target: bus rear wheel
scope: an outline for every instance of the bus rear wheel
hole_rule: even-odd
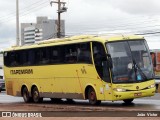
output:
[[[125,104],[131,104],[134,99],[126,99],[124,100],[123,100]]]
[[[89,102],[91,105],[98,105],[102,102],[99,100],[97,100],[97,97],[94,89],[93,88],[89,88],[88,92],[88,96]]]
[[[39,92],[37,87],[34,87],[32,93],[33,102],[38,103],[42,102],[44,100],[42,99],[44,98],[40,97]]]
[[[32,101],[32,99],[29,95],[29,92],[27,88],[28,87],[24,87],[22,90],[22,95],[25,102],[26,103],[28,103]]]

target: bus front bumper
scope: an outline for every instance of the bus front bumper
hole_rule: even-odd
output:
[[[130,99],[138,98],[147,97],[154,96],[155,94],[156,88],[154,87],[155,88],[146,89],[146,90],[132,91],[128,91],[122,92],[114,91],[113,96],[113,101],[121,100]]]

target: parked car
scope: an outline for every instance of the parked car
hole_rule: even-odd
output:
[[[0,79],[0,92],[3,91],[5,91],[5,81],[2,79]]]

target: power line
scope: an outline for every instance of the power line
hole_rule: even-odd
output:
[[[126,19],[126,18],[121,22],[120,21],[117,23],[121,24],[120,23],[124,23],[124,21],[128,21],[130,19],[133,21],[133,19],[136,19],[140,17],[130,17],[132,18]],[[31,6],[36,4],[40,2],[38,1],[36,1],[36,2],[30,5]],[[150,21],[151,20],[147,20],[147,22],[151,22],[152,20]],[[28,9],[28,7],[25,8]],[[153,20],[154,22],[155,20],[156,19]],[[117,21],[116,19],[115,21]],[[44,1],[43,0],[43,2],[44,2]],[[7,19],[8,19],[8,18],[7,17]],[[142,20],[142,22],[143,22],[143,21]],[[131,23],[130,22],[130,24],[131,24]],[[113,25],[112,24],[112,26],[113,26]],[[125,25],[124,24],[124,26],[125,26]],[[123,27],[123,26],[122,25],[122,27]]]
[[[43,8],[50,5],[47,3],[43,4],[45,3],[42,4],[31,9],[22,13],[21,11],[20,13],[20,17],[22,17],[29,14],[35,12],[33,11],[37,10],[41,8]],[[15,16],[11,16],[10,18],[9,16],[7,20],[6,18],[6,20],[1,22],[1,23],[5,23],[6,22],[15,20],[15,18],[14,20]]]
[[[20,11],[20,15],[23,15],[31,11],[32,12],[34,10],[38,8],[42,8],[41,6],[44,6],[45,5],[46,6],[46,3],[49,6],[49,3],[45,1],[42,2],[39,2],[38,4],[34,3],[34,4],[36,4],[36,5],[34,5],[32,4],[31,6],[33,7],[29,7],[28,8],[27,7],[26,8]],[[15,17],[15,12],[14,15],[8,16],[5,18],[0,19],[1,22],[3,22],[3,23],[6,22],[6,19],[7,21],[12,20],[13,17]],[[27,10],[28,9],[28,10]],[[0,17],[1,18],[1,17]]]
[[[156,25],[144,26],[140,26],[142,27],[138,26],[138,27],[135,25],[141,25],[143,23],[147,23],[145,24],[150,23],[152,22],[150,21],[154,22],[152,21],[157,21],[157,19],[151,19],[147,20],[141,20],[140,22],[136,22],[136,23],[137,24],[132,24],[130,23],[135,23],[135,22],[128,23],[124,25],[125,24],[119,24],[124,22],[124,21],[120,22],[119,20],[118,25],[119,26],[115,26],[115,24],[111,26],[113,28],[109,29],[106,29],[106,27],[104,28],[99,28],[105,30],[103,31],[107,30],[111,30],[109,31],[114,30],[124,30],[135,29],[139,28],[137,29],[143,28],[143,29],[155,27],[160,27],[160,25]],[[19,17],[24,17],[25,15],[30,14],[34,9],[34,11],[41,8],[45,7],[47,7],[45,6],[50,4],[45,1],[40,0],[36,2],[35,2],[28,7],[27,7],[24,9],[20,11],[24,11],[25,12],[21,12],[20,14],[21,16]],[[98,32],[97,30],[95,31],[96,30],[91,30],[86,32]],[[13,20],[14,19],[9,19],[9,16],[6,21],[3,22],[5,22]],[[125,19],[125,21],[126,21],[130,19]],[[129,18],[132,20],[133,20],[133,18]],[[15,17],[14,15],[12,18]],[[27,11],[25,11],[26,8]],[[136,16],[135,19],[137,18]],[[144,32],[147,30],[143,31]],[[96,27],[95,29],[97,29]],[[143,32],[142,34],[144,34]],[[29,9],[30,8],[32,9]],[[27,10],[28,9],[30,10]]]
[[[159,30],[158,32],[154,32],[142,33],[138,33],[134,35],[151,35],[156,34],[160,34]]]
[[[37,7],[37,3],[39,3],[43,1],[44,2],[43,0],[39,0],[39,1],[33,3],[28,5],[28,6],[24,8],[20,8],[21,13],[22,12],[29,9],[29,8],[33,6],[34,8],[35,4]],[[16,14],[16,12],[17,11],[13,10],[14,11],[4,16],[2,16],[1,15],[0,20],[7,18],[6,17],[8,18],[8,16],[12,16]],[[45,2],[46,2],[46,1],[45,0]]]
[[[136,22],[133,22],[125,24],[120,24],[125,22],[123,21],[127,21],[129,19],[125,19],[121,22],[119,20],[118,25],[119,26],[115,26],[115,24],[112,24],[112,27],[111,25],[109,26],[113,28],[108,30],[122,29],[124,30],[128,29],[126,30],[130,29],[143,28],[154,27],[158,27],[159,25],[150,26],[140,27],[139,26],[135,28],[136,25],[138,25],[140,25],[145,22],[147,23],[145,24],[150,23],[153,21],[157,21],[157,19],[155,20],[156,19],[151,20],[153,19],[150,20],[147,20],[139,22],[138,23],[138,24],[137,23],[137,21],[136,24],[131,24],[131,23],[135,23]],[[20,13],[21,17],[26,15],[31,13],[29,12],[31,11],[32,13],[32,10],[38,9],[36,7],[38,7],[44,3],[47,1],[43,2],[45,1],[41,2],[42,3],[38,6],[37,6],[37,3],[41,3],[39,1],[38,1],[34,3],[29,6],[33,6],[34,8],[29,9],[31,10],[25,11]],[[13,20],[8,18],[13,18],[13,17],[9,17],[8,16],[7,21]],[[36,6],[35,8],[33,5],[36,5]],[[129,18],[132,20],[133,20],[133,18]],[[103,29],[107,29],[105,28],[100,28]],[[28,7],[25,8],[28,9]],[[137,19],[137,17],[134,18]],[[92,28],[93,27],[89,28],[92,29]],[[94,27],[93,29],[95,29]],[[81,26],[82,28],[82,25]]]
[[[155,23],[157,24],[155,25],[144,26],[144,24],[137,22],[139,24],[131,24],[127,23],[124,25],[119,23],[118,25],[113,24],[109,25],[109,28],[108,26],[103,23],[103,26],[105,26],[100,28],[103,29],[108,30],[108,28],[110,29],[109,30],[122,29],[124,30],[129,29],[146,28],[155,27],[160,27],[160,24]],[[85,25],[79,24],[81,25],[76,24],[78,25],[73,25],[72,24],[72,28],[74,26],[75,28],[79,26],[81,26],[79,27],[86,29],[84,28],[90,26],[92,27],[88,27],[91,29],[97,29],[97,26],[99,25],[93,25],[95,26],[91,25],[87,24],[89,25]],[[151,24],[151,21],[147,21],[149,22],[146,22],[146,24]],[[141,26],[138,26],[139,25]]]

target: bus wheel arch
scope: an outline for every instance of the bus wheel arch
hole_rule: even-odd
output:
[[[28,89],[26,85],[23,85],[21,89],[21,94],[26,104],[27,103],[28,103],[32,101],[32,97],[30,97]]]
[[[88,99],[88,92],[90,88],[92,88],[91,84],[90,86],[89,84],[85,89],[85,99]]]
[[[43,101],[43,99],[44,98],[40,97],[40,94],[37,86],[35,85],[33,85],[31,89],[31,93],[32,97],[34,103],[39,103]]]
[[[90,104],[93,105],[98,105],[102,102],[99,100],[97,100],[97,97],[95,89],[90,85],[86,87],[85,92],[85,99],[88,99]]]

